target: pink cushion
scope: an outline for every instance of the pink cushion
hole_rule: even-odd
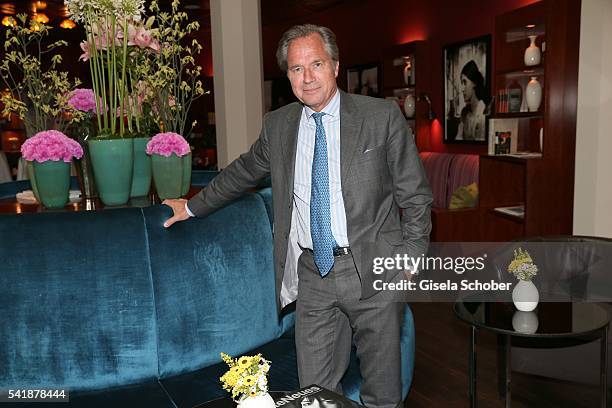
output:
[[[471,154],[458,154],[454,155],[450,166],[449,175],[447,197],[447,203],[450,203],[450,199],[454,191],[463,186],[469,185],[473,183],[478,183],[479,179],[479,156]]]
[[[421,152],[420,157],[432,190],[433,198],[433,202],[432,206],[436,208],[448,208],[448,205],[450,197],[447,193],[447,187],[449,170],[453,156],[451,154],[431,152]]]

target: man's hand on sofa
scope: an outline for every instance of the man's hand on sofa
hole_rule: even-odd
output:
[[[183,199],[166,199],[161,203],[172,208],[173,212],[173,216],[164,222],[164,227],[168,228],[178,221],[183,221],[188,219],[192,216],[187,212],[187,208],[186,206],[187,200]]]

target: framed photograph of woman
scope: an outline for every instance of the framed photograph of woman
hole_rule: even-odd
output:
[[[488,134],[486,117],[490,110],[491,94],[490,90],[491,86],[491,36],[487,35],[462,42],[444,46],[444,103],[445,107],[444,124],[444,143],[486,143]]]

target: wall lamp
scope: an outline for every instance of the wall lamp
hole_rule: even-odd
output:
[[[423,101],[427,102],[428,106],[428,118],[431,122],[432,121],[437,118],[436,117],[435,113],[433,110],[431,101],[429,97],[426,93],[422,92],[419,97],[419,101]]]

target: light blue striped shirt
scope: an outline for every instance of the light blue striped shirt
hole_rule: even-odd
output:
[[[294,215],[296,219],[298,244],[303,248],[313,249],[310,231],[310,208],[312,164],[314,152],[316,124],[311,115],[315,112],[308,107],[304,106],[299,125],[295,166],[294,189]],[[327,142],[330,194],[332,232],[337,244],[342,247],[349,246],[347,231],[346,215],[342,193],[340,155],[340,94],[337,89],[335,94],[328,104],[322,110],[325,114],[322,119]]]

